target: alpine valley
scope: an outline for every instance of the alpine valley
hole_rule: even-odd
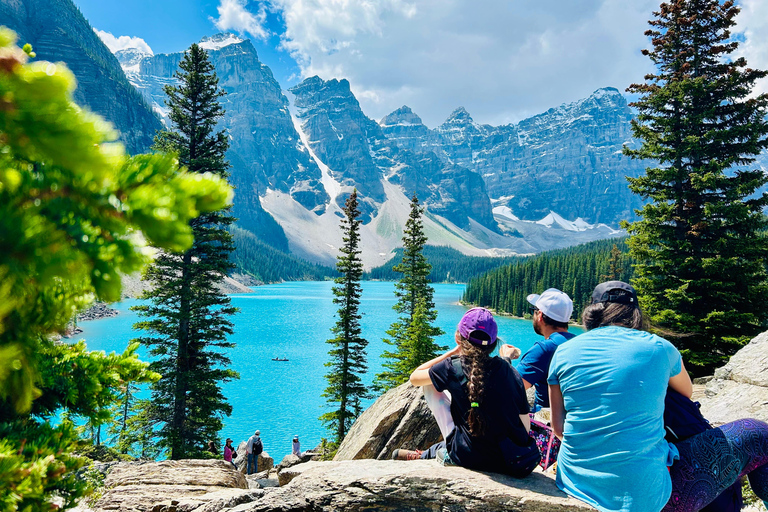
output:
[[[234,211],[240,227],[276,248],[313,262],[333,265],[341,245],[339,220],[345,199],[355,187],[363,210],[362,257],[367,268],[385,263],[399,244],[413,193],[426,206],[425,229],[430,244],[450,246],[470,256],[527,254],[620,235],[619,221],[632,218],[642,201],[627,189],[626,177],[642,175],[645,164],[622,155],[622,146],[636,144],[629,130],[633,112],[617,88],[601,88],[585,99],[559,106],[518,123],[499,126],[480,124],[461,106],[448,115],[444,123],[431,129],[406,105],[377,121],[365,116],[346,79],[325,80],[314,75],[284,92],[249,40],[227,33],[204,38],[198,43],[207,50],[226,95],[221,99],[226,113],[221,124],[230,137],[231,180],[236,188]],[[79,81],[77,100],[114,123],[130,152],[147,151],[155,131],[167,122],[163,86],[172,82],[183,53],[151,55],[130,48],[112,55],[70,0],[0,0],[0,20],[20,35],[20,43],[30,42],[41,59],[66,62]]]

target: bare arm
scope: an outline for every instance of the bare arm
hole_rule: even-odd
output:
[[[683,395],[691,399],[693,389],[691,379],[687,372],[683,363],[681,363],[681,372],[669,379],[669,387]]]
[[[550,384],[548,387],[549,391],[549,395],[551,415],[550,421],[554,433],[559,439],[563,440],[564,422],[565,414],[564,403],[562,393],[559,385],[554,385]]]
[[[436,364],[454,355],[459,354],[460,348],[459,346],[455,346],[454,348],[436,357],[429,361],[422,364],[414,370],[410,376],[410,382],[413,386],[417,386],[419,387],[431,384],[431,380],[429,376],[429,369]]]

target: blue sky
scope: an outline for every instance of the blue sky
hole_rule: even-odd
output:
[[[220,32],[214,22],[219,16],[217,8],[220,4],[219,0],[122,0],[118,2],[101,0],[75,0],[75,3],[94,28],[108,32],[116,36],[129,36],[142,38],[151,48],[154,53],[172,53],[181,51],[202,38]],[[250,37],[257,50],[260,60],[271,68],[275,77],[283,87],[289,87],[299,81],[301,70],[287,51],[278,50],[280,35],[286,30],[278,11],[277,13],[267,13],[266,25],[271,35],[265,40]]]
[[[317,75],[324,79],[347,78],[366,115],[377,120],[403,105],[409,105],[431,128],[441,123],[459,106],[465,107],[477,122],[497,125],[517,121],[565,103],[576,101],[603,87],[614,87],[622,91],[654,69],[640,51],[650,45],[643,33],[660,0],[542,0],[535,2],[516,0],[124,0],[74,0],[95,29],[151,47],[155,53],[179,52],[204,36],[227,30],[251,39],[261,58],[285,89],[304,78]],[[751,68],[768,69],[768,3],[764,0],[738,0],[742,9],[735,32],[741,42],[740,55],[745,55]],[[760,92],[768,92],[768,79],[758,85]]]

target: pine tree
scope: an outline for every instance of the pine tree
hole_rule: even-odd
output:
[[[430,284],[429,278],[431,266],[422,252],[428,240],[424,233],[422,220],[423,210],[415,194],[411,201],[411,208],[403,236],[403,257],[401,262],[392,269],[403,275],[395,285],[395,294],[397,301],[393,308],[400,316],[386,332],[389,337],[384,342],[395,346],[395,351],[385,351],[383,357],[389,361],[383,363],[384,371],[376,376],[375,389],[383,392],[407,381],[411,372],[420,364],[433,358],[444,348],[434,342],[435,338],[443,334],[442,329],[433,325],[438,317],[433,298],[434,291]],[[421,303],[419,336],[409,335],[420,303]]]
[[[672,339],[680,349],[689,369],[695,374],[708,374],[764,327],[768,313],[765,260],[768,253],[768,241],[764,235],[767,224],[762,212],[768,201],[765,195],[753,196],[768,180],[761,170],[744,170],[768,144],[767,95],[750,96],[755,81],[766,76],[766,72],[747,68],[745,59],[730,57],[739,45],[730,32],[739,9],[729,0],[677,0],[662,4],[647,32],[654,48],[645,51],[659,71],[646,76],[646,83],[631,85],[628,90],[641,96],[633,105],[640,111],[632,131],[644,142],[638,150],[627,149],[625,154],[658,162],[641,177],[630,180],[630,190],[651,201],[639,211],[641,220],[626,225],[632,236],[629,243],[632,255],[639,261],[634,282],[651,321],[680,335]]]
[[[320,419],[335,432],[335,443],[341,443],[354,420],[361,413],[361,400],[370,397],[361,377],[367,370],[366,349],[368,341],[361,337],[362,331],[360,324],[361,315],[359,311],[362,290],[360,282],[362,277],[363,269],[359,248],[361,223],[356,190],[354,190],[345,203],[343,210],[345,217],[341,221],[344,245],[340,249],[340,254],[337,261],[337,269],[341,276],[335,279],[333,303],[339,305],[337,322],[331,330],[334,337],[327,341],[333,348],[329,351],[330,361],[324,365],[332,370],[325,376],[329,384],[322,395],[336,409],[322,415]]]
[[[142,297],[152,303],[134,307],[146,319],[134,326],[152,333],[139,340],[151,348],[150,352],[156,359],[150,367],[164,377],[152,387],[152,419],[160,425],[158,432],[160,446],[168,450],[170,459],[195,457],[203,454],[209,440],[216,439],[223,425],[222,418],[233,410],[221,391],[221,383],[237,378],[237,373],[227,368],[232,364],[225,351],[235,346],[226,339],[233,331],[233,324],[229,317],[238,311],[227,296],[217,290],[216,285],[233,266],[228,257],[234,248],[231,235],[225,228],[235,221],[230,214],[230,207],[199,216],[190,222],[194,236],[193,246],[184,253],[160,253],[145,275],[154,288]],[[177,153],[181,164],[193,173],[211,173],[226,178],[228,166],[225,155],[228,145],[226,133],[214,129],[224,113],[218,100],[224,93],[218,88],[218,80],[205,51],[194,43],[185,54],[175,75],[180,83],[176,86],[166,86],[167,103],[175,130],[160,132],[156,138],[155,148]]]
[[[609,269],[608,273],[603,275],[602,278],[607,281],[614,281],[621,280],[623,272],[622,259],[622,255],[616,244],[613,244],[608,262]]]
[[[89,462],[76,454],[84,448],[69,417],[76,417],[97,426],[109,420],[108,409],[119,399],[118,390],[130,382],[145,383],[160,378],[136,357],[137,345],[131,344],[123,354],[88,351],[84,342],[55,342],[52,335],[63,332],[77,311],[85,308],[94,299],[111,302],[121,298],[121,274],[135,273],[146,264],[144,241],[171,250],[184,250],[193,242],[188,220],[201,212],[223,207],[232,190],[216,176],[194,177],[179,170],[174,158],[166,155],[125,155],[121,145],[113,144],[117,135],[106,121],[76,105],[72,97],[76,86],[73,75],[63,63],[27,62],[36,56],[28,44],[18,48],[15,33],[0,26],[0,244],[0,467],[0,508],[5,511],[36,511],[73,508],[88,494],[90,483],[74,474]]]

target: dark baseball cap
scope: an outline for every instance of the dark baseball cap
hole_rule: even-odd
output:
[[[599,284],[594,290],[592,296],[592,304],[606,302],[630,305],[638,307],[637,297],[635,289],[630,285],[621,281],[609,281]]]
[[[474,344],[484,346],[491,345],[496,342],[497,336],[497,325],[490,311],[481,307],[475,307],[466,312],[460,321],[457,328],[461,336]]]

